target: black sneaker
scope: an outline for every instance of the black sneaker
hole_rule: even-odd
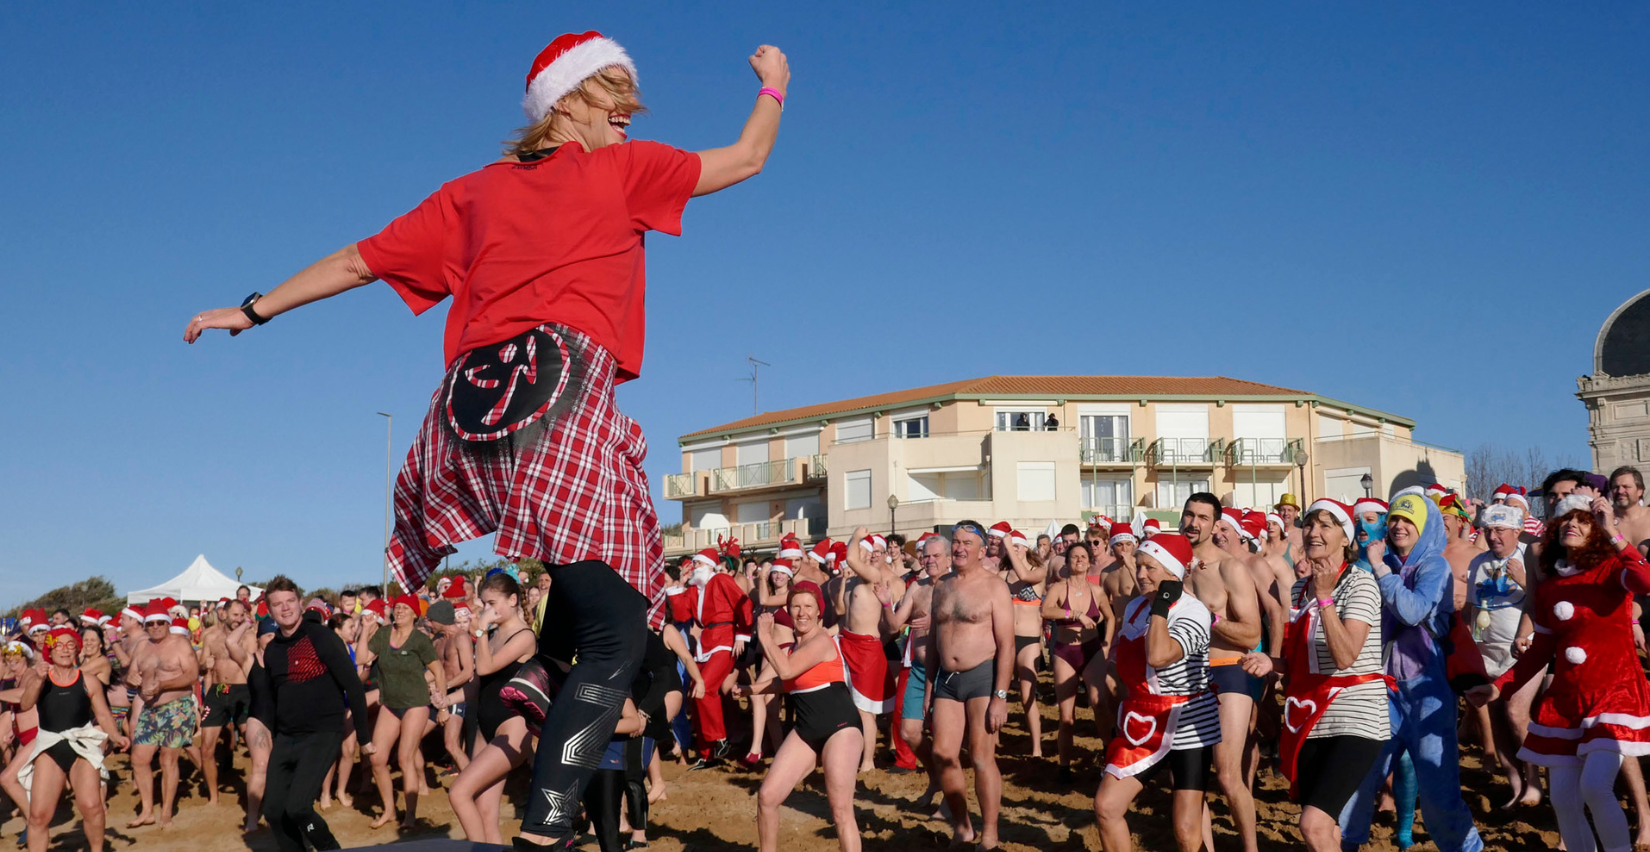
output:
[[[721,760],[706,757],[700,759],[689,766],[687,771],[695,771],[713,768],[719,765]]]
[[[713,743],[710,756],[712,760],[719,761],[726,758],[731,752],[733,747],[731,743],[728,739],[724,738]]]

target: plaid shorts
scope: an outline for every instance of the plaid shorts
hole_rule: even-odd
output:
[[[437,392],[397,480],[394,493],[395,526],[388,552],[390,567],[404,588],[421,585],[443,556],[454,552],[453,544],[496,532],[494,551],[507,559],[533,558],[555,566],[591,559],[606,562],[650,601],[650,625],[657,628],[663,620],[663,549],[659,524],[642,467],[647,447],[639,424],[618,411],[614,400],[616,365],[613,355],[581,333],[558,324],[539,327],[561,338],[567,349],[567,384],[561,396],[537,423],[493,442],[469,442],[457,436],[444,411],[445,383]]]

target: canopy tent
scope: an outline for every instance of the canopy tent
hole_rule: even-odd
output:
[[[215,601],[224,598],[233,598],[241,583],[225,575],[209,564],[203,555],[198,555],[182,573],[159,585],[127,594],[128,604],[141,604],[158,597],[169,597],[181,602]],[[255,598],[262,591],[256,587],[250,587]]]

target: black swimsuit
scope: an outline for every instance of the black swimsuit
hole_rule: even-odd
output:
[[[48,676],[36,704],[40,731],[59,733],[85,726],[93,720],[92,706],[84,681],[84,675],[77,670],[74,681],[64,687]],[[56,762],[66,775],[79,756],[66,741],[60,741],[43,752]]]
[[[513,660],[505,666],[488,675],[483,675],[479,678],[477,723],[479,732],[485,741],[491,741],[497,733],[499,727],[517,714],[510,712],[500,697],[500,691],[516,674],[523,663]],[[522,632],[530,632],[530,628],[524,628],[504,641],[500,647],[508,645],[509,641]]]

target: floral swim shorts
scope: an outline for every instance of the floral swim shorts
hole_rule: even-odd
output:
[[[168,748],[182,748],[191,745],[198,720],[195,698],[192,694],[158,706],[145,706],[136,722],[134,744],[157,746]]]

